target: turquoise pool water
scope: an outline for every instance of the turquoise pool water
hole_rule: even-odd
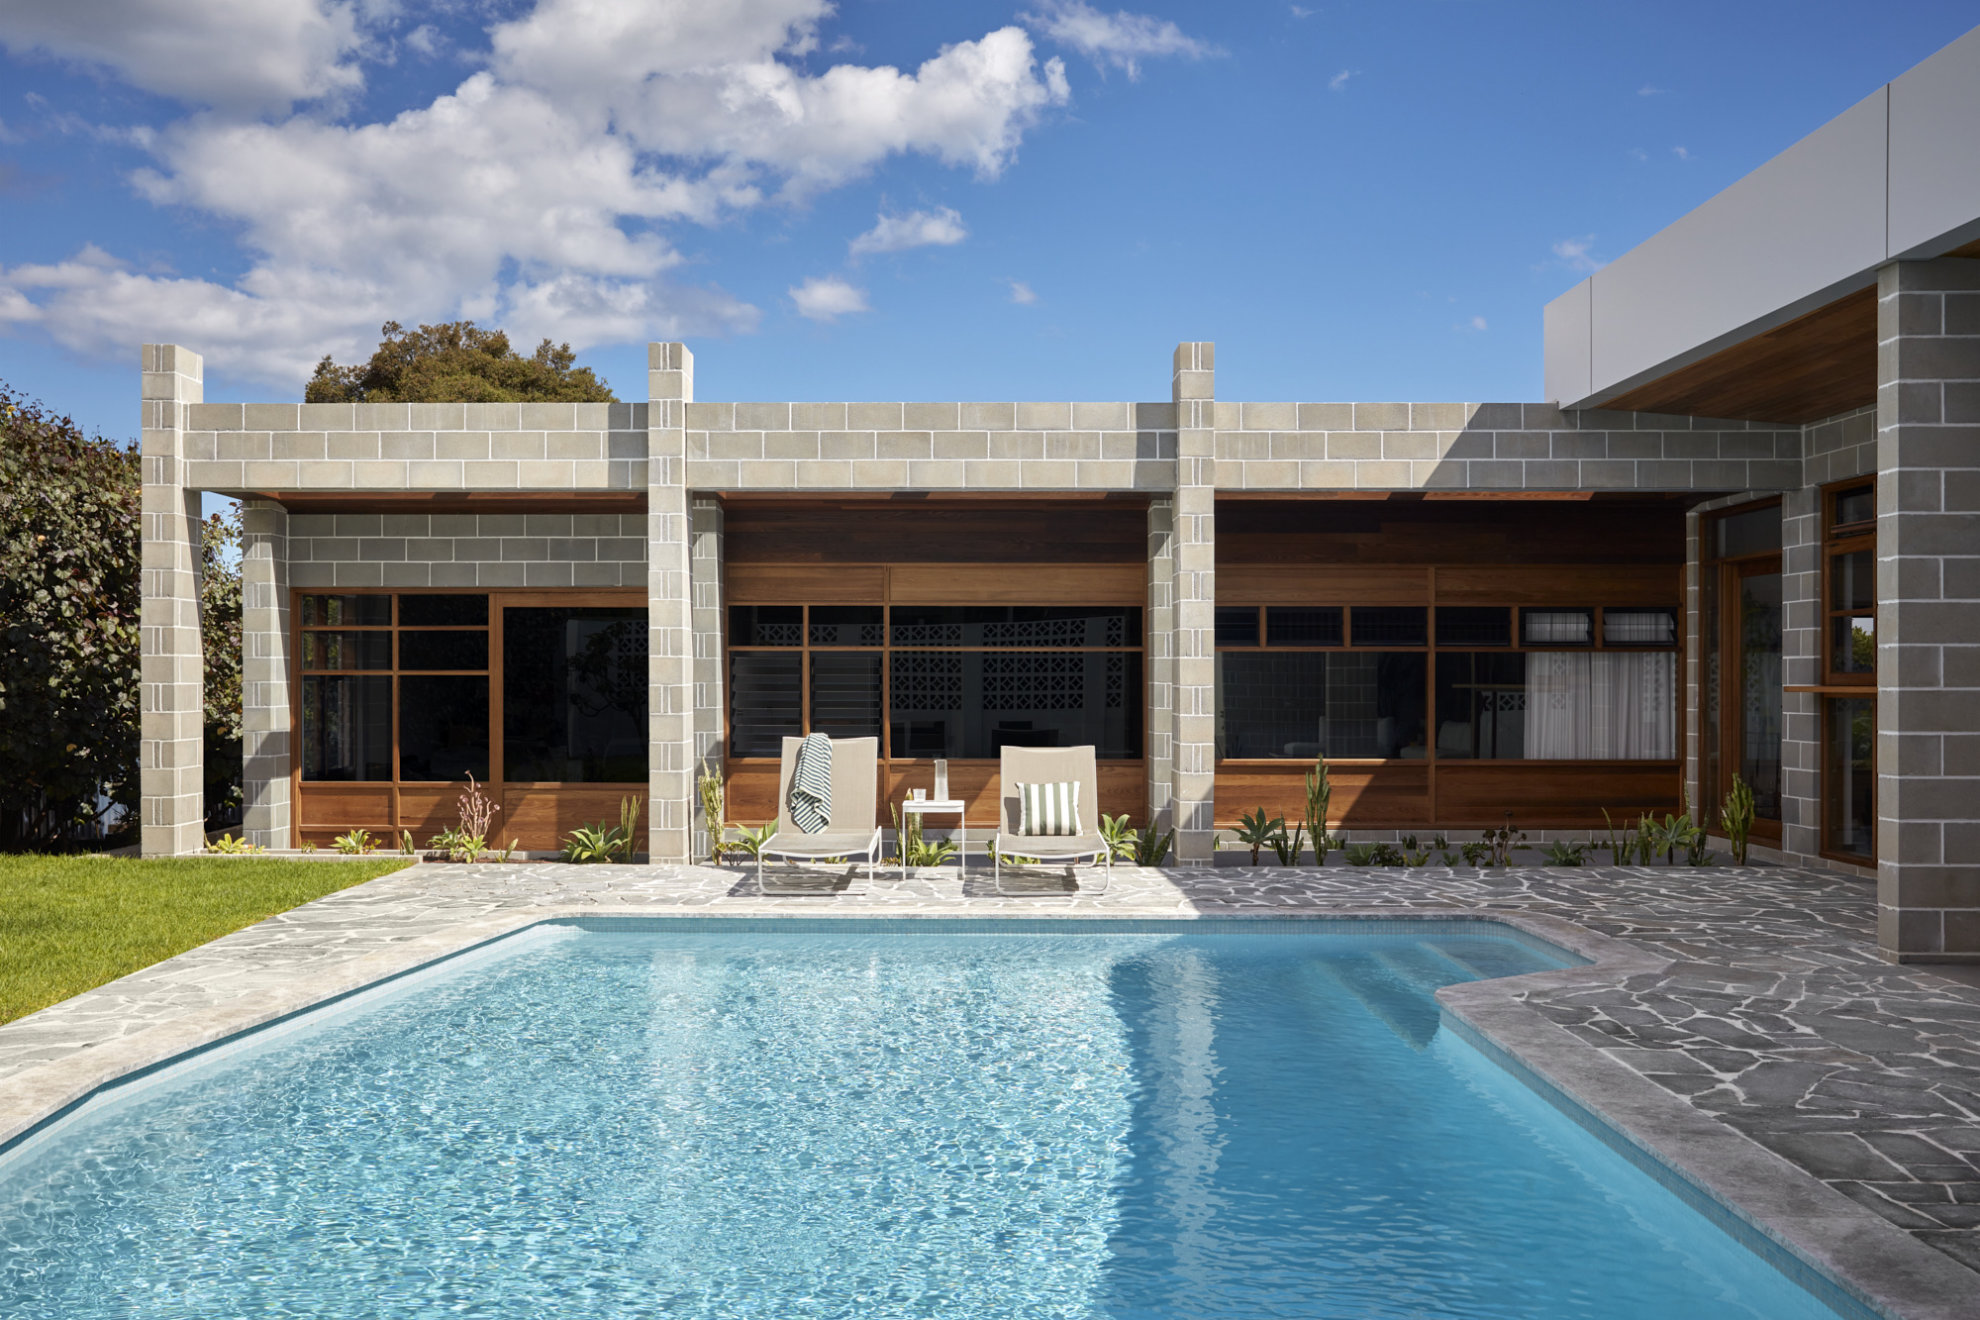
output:
[[[944,933],[933,923],[782,934],[705,923],[695,930],[540,930],[121,1089],[30,1140],[0,1162],[0,1315],[75,1320],[265,1317],[902,1317],[1410,1317],[1833,1318],[1816,1300],[1439,1025],[1435,986],[1560,964],[1536,946],[1484,933],[1083,933]]]

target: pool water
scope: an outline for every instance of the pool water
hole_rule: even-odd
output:
[[[1222,933],[943,933],[935,923],[779,934],[704,921],[698,930],[540,930],[139,1082],[81,1109],[0,1161],[0,1315],[71,1320],[266,1317],[902,1317],[1356,1317],[1834,1318],[1811,1296],[1439,1025],[1435,986],[1562,964],[1535,946],[1494,934]]]

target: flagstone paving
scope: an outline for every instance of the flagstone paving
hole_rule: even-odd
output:
[[[1157,916],[1384,910],[1474,910],[1557,918],[1669,959],[1668,965],[1615,977],[1585,976],[1532,992],[1526,1001],[1552,1022],[1972,1269],[1980,1271],[1980,989],[1923,967],[1887,965],[1874,951],[1874,885],[1856,878],[1803,869],[1565,868],[1494,870],[1311,868],[1116,868],[1104,894],[1098,871],[1081,869],[1078,894],[1051,873],[1020,880],[1027,893],[999,896],[987,871],[890,872],[792,880],[816,891],[766,897],[743,869],[540,865],[421,865],[311,903],[0,1028],[0,1094],[92,1049],[262,994],[333,975],[375,955],[430,943],[468,925],[539,912],[774,914]]]

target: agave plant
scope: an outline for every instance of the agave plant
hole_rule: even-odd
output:
[[[1283,832],[1284,822],[1282,817],[1267,817],[1265,809],[1261,806],[1253,812],[1241,815],[1239,827],[1233,832],[1237,841],[1249,846],[1251,865],[1258,866],[1261,849],[1271,843],[1274,836]]]
[[[1736,772],[1732,780],[1732,786],[1721,809],[1720,821],[1732,850],[1732,863],[1737,866],[1746,866],[1750,834],[1755,815],[1755,802],[1752,790]]]
[[[567,836],[564,846],[564,859],[569,863],[582,864],[611,861],[618,847],[617,831],[603,822],[579,826]]]
[[[368,854],[375,850],[378,842],[367,829],[355,828],[333,839],[333,845],[339,854],[354,855]]]

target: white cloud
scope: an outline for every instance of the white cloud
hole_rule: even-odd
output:
[[[1641,97],[1651,97],[1666,94],[1666,89],[1646,84],[1639,88],[1637,94]]]
[[[1587,273],[1599,269],[1604,263],[1590,254],[1595,237],[1591,234],[1580,237],[1557,240],[1550,246],[1555,258],[1576,272]]]
[[[1344,91],[1351,78],[1358,75],[1359,71],[1343,69],[1328,80],[1328,90],[1338,93]]]
[[[1082,0],[1047,0],[1040,11],[1021,14],[1020,19],[1055,41],[1081,53],[1102,69],[1111,66],[1123,70],[1131,80],[1139,78],[1141,59],[1173,57],[1199,59],[1224,53],[1219,48],[1185,34],[1173,21],[1121,11],[1108,15]]]
[[[1474,315],[1456,324],[1453,328],[1461,332],[1472,333],[1481,333],[1487,331],[1489,327],[1486,317],[1480,315]]]
[[[364,80],[353,59],[362,41],[356,8],[342,0],[47,0],[10,0],[0,7],[0,44],[19,56],[37,52],[111,70],[136,87],[186,102],[238,111],[278,110],[294,102],[357,90]]]
[[[1038,296],[1032,288],[1024,282],[1016,280],[1009,280],[1010,302],[1019,305],[1032,305],[1038,301]]]
[[[1288,7],[1291,14],[1295,19],[1304,19],[1311,16],[1315,11],[1298,5],[1292,5]]]
[[[855,237],[849,245],[850,254],[855,258],[869,254],[894,252],[921,246],[950,246],[964,242],[968,232],[958,212],[952,208],[942,207],[932,210],[918,210],[898,215],[884,213],[878,216],[876,225],[870,230]]]
[[[1673,153],[1679,160],[1690,160],[1691,154],[1686,147],[1679,145],[1672,148]]]
[[[791,287],[788,292],[800,315],[812,320],[829,323],[841,316],[870,310],[864,291],[835,275],[809,278],[801,285]]]
[[[1641,162],[1646,162],[1649,158],[1648,153],[1640,147],[1636,148],[1631,148],[1627,154],[1634,160]]]
[[[0,303],[10,324],[25,325],[79,353],[120,356],[140,337],[183,341],[237,372],[295,389],[321,354],[369,352],[381,321],[426,322],[469,316],[500,323],[526,344],[543,335],[586,345],[752,329],[760,313],[722,290],[688,283],[679,233],[782,198],[800,198],[859,176],[894,154],[915,153],[992,178],[1009,165],[1026,133],[1070,95],[1059,60],[1038,61],[1027,33],[1011,26],[945,47],[913,71],[839,63],[813,75],[791,61],[815,48],[826,0],[651,1],[542,0],[526,15],[492,26],[489,64],[449,93],[384,120],[342,123],[312,113],[259,119],[197,113],[132,142],[152,160],[130,178],[140,197],[237,233],[245,273],[227,282],[132,272],[84,260],[0,269]],[[964,233],[959,214],[940,209],[886,218],[862,242],[953,242]],[[290,47],[250,25],[231,57],[245,67]],[[814,279],[798,304],[834,315],[860,309]],[[238,0],[204,0],[223,13]]]

